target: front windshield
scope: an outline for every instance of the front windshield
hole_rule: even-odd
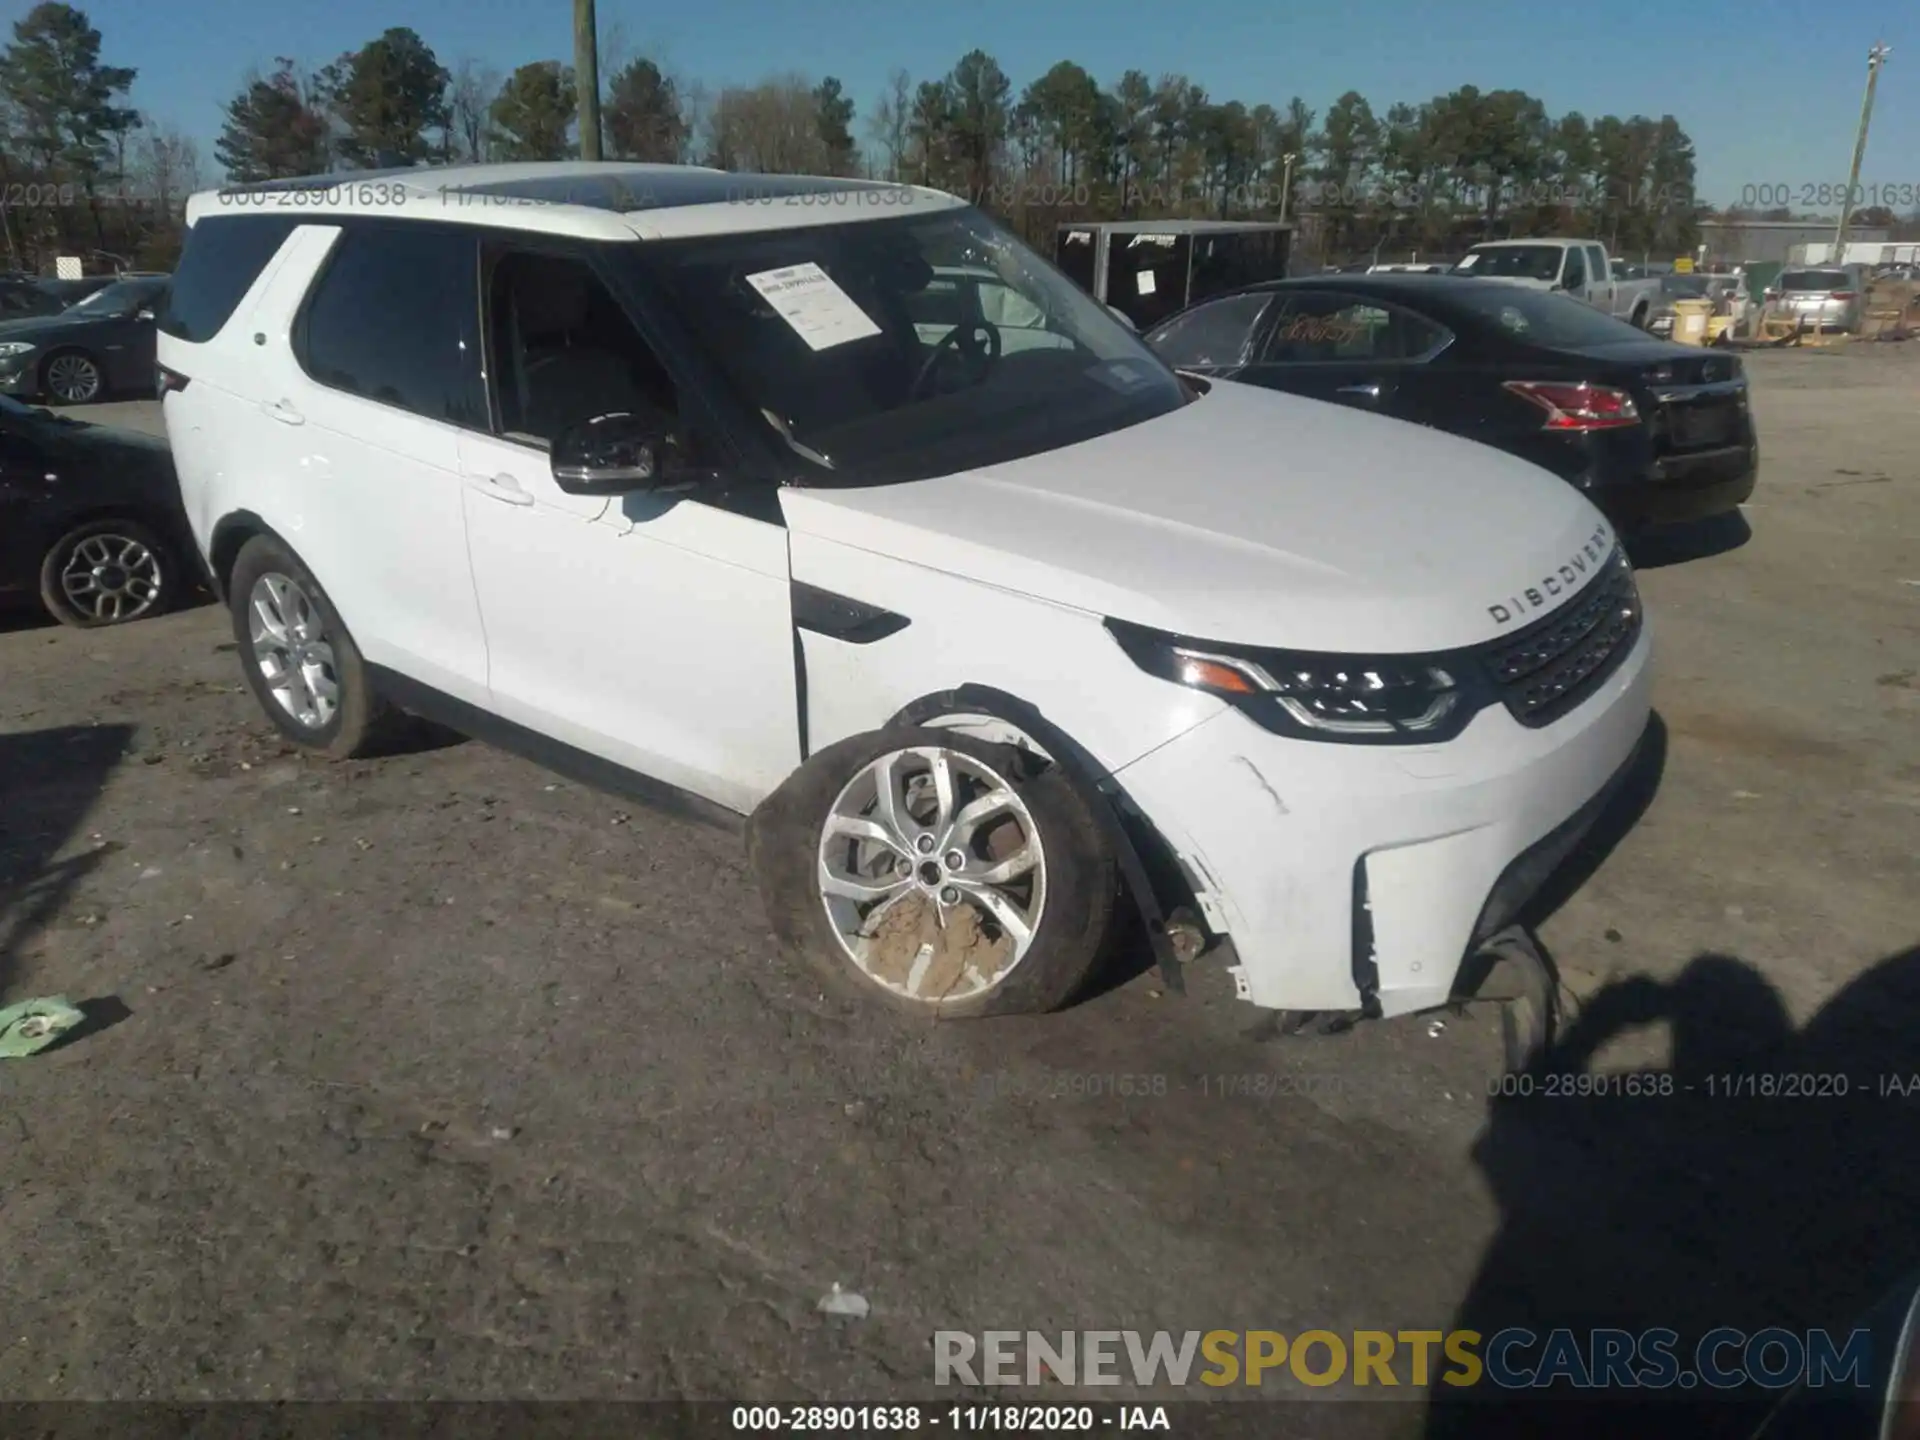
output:
[[[1564,253],[1561,247],[1544,245],[1508,245],[1472,251],[1461,261],[1460,271],[1476,276],[1529,279],[1551,282],[1558,278]]]
[[[1491,285],[1464,287],[1448,296],[1449,302],[1466,310],[1512,337],[1526,343],[1555,348],[1586,348],[1599,345],[1644,343],[1647,334],[1630,324],[1613,318],[1584,303],[1559,294],[1530,291],[1520,287]]]
[[[806,465],[806,484],[867,484],[924,478],[1020,458],[1144,422],[1182,406],[1189,396],[1181,381],[1109,312],[976,209],[958,209],[778,231],[714,235],[635,246],[687,329],[704,345],[739,395]]]
[[[107,286],[73,305],[68,313],[106,317],[131,314],[151,303],[160,287],[153,282],[121,281]]]

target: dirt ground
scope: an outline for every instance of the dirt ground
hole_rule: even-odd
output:
[[[0,1394],[12,1398],[931,1398],[934,1330],[1496,1328],[1503,1324],[1840,1324],[1920,1259],[1915,1102],[1869,1093],[1878,1074],[1920,1069],[1920,415],[1920,346],[1752,357],[1765,459],[1748,525],[1705,526],[1640,556],[1658,649],[1656,762],[1544,907],[1543,938],[1586,1007],[1573,1056],[1671,1068],[1672,1097],[1489,1100],[1494,1024],[1482,1011],[1364,1026],[1347,1036],[1258,1042],[1223,976],[1202,966],[1182,999],[1147,972],[1060,1016],[925,1028],[835,1006],[775,954],[734,837],[630,809],[474,742],[335,767],[289,753],[244,694],[225,614],[210,606],[103,634],[16,622],[0,641],[0,998],[65,993],[103,1022],[50,1054],[0,1065]],[[1340,1434],[1493,1434],[1499,1416],[1418,1402],[1345,1408]],[[1724,1100],[1705,1076],[1844,1068],[1847,1098]],[[864,1320],[815,1310],[836,1282],[871,1301]],[[1274,1434],[1331,1432],[1297,1406],[1274,1411]]]

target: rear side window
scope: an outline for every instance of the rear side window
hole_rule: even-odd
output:
[[[297,224],[297,216],[234,216],[206,217],[190,228],[159,327],[164,334],[191,343],[204,343],[213,339]]]
[[[295,335],[295,353],[306,372],[320,384],[432,419],[471,428],[487,428],[486,409],[478,346],[478,234],[470,229],[405,222],[352,228],[342,234],[307,301]]]

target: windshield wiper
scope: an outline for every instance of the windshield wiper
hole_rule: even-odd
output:
[[[763,408],[762,413],[787,445],[799,455],[817,465],[830,471],[837,468],[829,458],[794,438],[791,433],[786,422],[773,412]]]

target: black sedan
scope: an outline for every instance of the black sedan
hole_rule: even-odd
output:
[[[55,619],[78,628],[111,625],[162,613],[197,585],[192,545],[168,445],[162,439],[82,423],[0,396],[0,591],[36,596]]]
[[[1733,510],[1754,491],[1759,451],[1739,357],[1664,342],[1565,296],[1459,276],[1345,275],[1276,282],[1212,299],[1164,321],[1145,338],[1175,368],[1364,408],[1487,443],[1534,462],[1582,489],[1623,531],[1699,519]]]
[[[43,396],[65,403],[88,403],[116,391],[139,390],[151,396],[155,373],[155,315],[167,295],[169,276],[120,279],[55,315],[0,322],[0,394],[29,398]]]

